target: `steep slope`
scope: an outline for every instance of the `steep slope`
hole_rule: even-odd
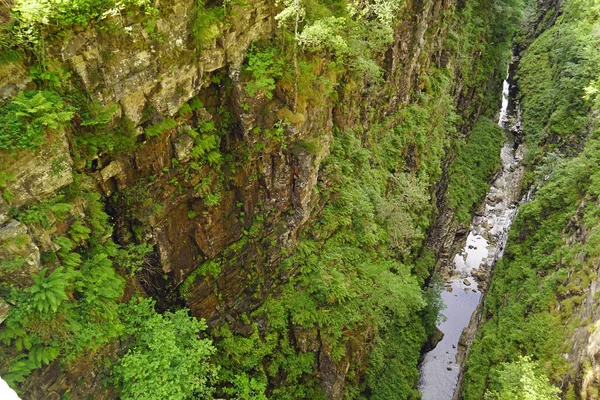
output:
[[[480,1],[470,5],[445,1],[369,2],[227,2],[209,5],[178,0],[155,4],[147,2],[51,2],[19,1],[2,12],[0,86],[2,98],[0,134],[0,216],[2,320],[1,374],[28,398],[84,397],[189,398],[417,398],[417,359],[436,318],[436,294],[427,288],[438,248],[432,223],[439,216],[450,223],[456,210],[464,219],[485,192],[470,193],[470,178],[455,181],[458,204],[445,201],[449,165],[477,122],[484,127],[498,104],[511,30],[519,15],[515,3]],[[475,162],[477,186],[493,168]],[[160,315],[151,301],[136,299],[138,294],[155,298]]]
[[[598,399],[598,317],[597,305],[598,265],[598,181],[599,143],[597,123],[598,107],[598,32],[600,17],[594,2],[568,1],[561,4],[548,4],[531,15],[517,44],[522,52],[517,74],[518,96],[522,110],[522,124],[528,149],[529,171],[533,200],[522,206],[511,232],[504,258],[495,268],[483,312],[485,320],[473,345],[467,364],[463,399],[480,399],[487,389],[491,398],[521,398],[523,390],[547,390],[546,375],[560,390],[562,398]],[[534,398],[556,398],[549,391]]]

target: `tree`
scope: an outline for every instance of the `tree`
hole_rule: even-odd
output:
[[[495,388],[486,392],[484,400],[558,400],[559,389],[551,385],[546,375],[535,372],[536,365],[529,356],[522,357],[521,355],[517,361],[503,364],[502,369],[498,372],[493,385]]]
[[[294,32],[293,55],[294,66],[295,74],[293,111],[296,112],[298,92],[298,81],[299,73],[297,51],[297,45],[299,33],[299,25],[302,19],[305,15],[305,10],[300,4],[300,0],[284,0],[285,8],[280,13],[275,16],[279,26],[284,26],[288,21],[293,20],[294,22]]]

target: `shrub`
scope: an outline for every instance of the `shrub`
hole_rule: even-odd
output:
[[[209,363],[209,357],[215,352],[210,339],[200,339],[197,335],[207,327],[205,322],[188,316],[186,310],[180,310],[174,313],[167,312],[163,315],[154,312],[154,300],[138,298],[121,307],[121,315],[126,324],[125,332],[134,339],[127,353],[114,368],[115,382],[120,389],[122,399],[199,399],[210,398],[213,391],[211,386],[216,376],[217,368]]]
[[[522,399],[535,400],[549,400],[558,399],[559,389],[551,385],[545,375],[537,372],[536,363],[532,362],[530,357],[523,357],[521,355],[517,361],[510,363],[503,363],[502,368],[497,375],[494,389],[486,391],[485,400],[518,400]]]
[[[247,55],[248,64],[244,69],[252,74],[253,80],[246,84],[246,90],[250,96],[254,97],[259,92],[263,92],[268,99],[272,99],[275,86],[275,79],[280,78],[283,74],[283,61],[279,56],[279,51],[274,47],[268,47],[262,51],[258,47],[253,45]]]

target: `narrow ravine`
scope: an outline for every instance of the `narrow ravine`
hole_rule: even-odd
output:
[[[480,211],[473,219],[465,245],[459,253],[455,255],[452,265],[453,270],[442,274],[450,277],[445,283],[445,290],[441,293],[445,308],[442,312],[445,318],[437,327],[445,334],[435,348],[425,354],[420,368],[421,376],[419,387],[423,400],[439,400],[452,399],[456,390],[463,360],[469,343],[474,335],[477,325],[475,312],[479,304],[493,265],[502,255],[510,226],[516,214],[519,197],[519,188],[523,175],[522,161],[523,149],[515,144],[513,119],[513,107],[509,107],[509,83],[505,80],[503,88],[503,99],[498,124],[505,129],[506,142],[501,151],[502,169],[492,184]]]

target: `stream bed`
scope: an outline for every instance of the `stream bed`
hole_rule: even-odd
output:
[[[449,271],[442,275],[451,277],[444,282],[445,289],[441,294],[445,307],[442,312],[445,318],[437,327],[444,335],[436,347],[424,355],[420,368],[421,375],[419,387],[423,400],[450,400],[459,396],[455,394],[459,380],[463,361],[470,342],[475,334],[479,318],[477,310],[488,282],[493,265],[502,255],[511,224],[516,214],[519,201],[519,190],[524,171],[521,164],[523,156],[523,146],[517,146],[512,132],[516,127],[509,127],[509,120],[514,110],[509,109],[509,83],[505,80],[503,90],[503,100],[498,123],[506,132],[506,142],[501,151],[502,169],[494,180],[482,206],[472,221],[465,245],[455,256]]]

